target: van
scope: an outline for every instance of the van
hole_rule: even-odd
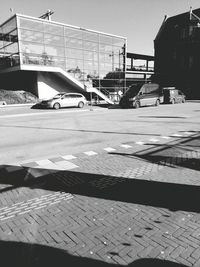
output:
[[[122,97],[119,104],[122,108],[130,107],[139,108],[139,107],[152,105],[159,106],[160,103],[163,103],[163,97],[162,90],[159,84],[153,83],[148,83],[144,84],[134,84],[130,86],[126,92]]]
[[[172,87],[164,87],[163,90],[164,99],[164,103],[169,103],[173,104],[178,103],[185,103],[186,97],[184,93],[180,90],[176,89],[178,88]]]

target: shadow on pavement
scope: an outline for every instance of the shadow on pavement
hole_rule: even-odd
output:
[[[178,119],[176,118],[185,119],[188,117],[178,116],[140,116],[138,117],[145,118],[162,118],[166,119],[170,118],[171,120],[171,118]]]
[[[17,242],[7,241],[0,241],[1,260],[1,265],[4,267],[46,267],[44,266],[53,267],[58,266],[81,267],[117,267],[123,265],[114,264],[101,261],[89,258],[82,257],[78,256],[73,256],[67,253],[67,251],[60,249],[42,245],[36,244]],[[180,264],[169,261],[156,259],[140,259],[124,266],[135,267],[184,267],[185,265]]]
[[[36,178],[32,177],[29,173],[28,179],[23,179],[28,176],[24,174],[24,169],[21,171],[17,171],[13,173],[9,173],[5,170],[1,171],[0,182],[4,187],[0,190],[0,193],[4,193],[20,187],[28,187],[32,189],[38,188],[53,191],[61,191],[73,194],[83,195],[84,196],[125,202],[150,206],[166,208],[170,210],[177,210],[199,212],[200,210],[200,187],[196,186],[180,184],[159,182],[153,181],[134,179],[123,178],[112,176],[71,171],[59,171]],[[5,185],[10,185],[6,187]]]
[[[119,177],[92,173],[72,171],[63,171],[40,169],[28,168],[22,167],[17,170],[10,172],[6,169],[15,168],[14,166],[0,166],[0,182],[1,186],[0,193],[4,193],[20,187],[39,188],[54,191],[61,191],[91,197],[96,197],[104,199],[120,201],[150,206],[166,208],[170,210],[178,210],[198,212],[200,211],[200,187],[192,185],[184,184],[171,183],[161,182],[124,177]],[[135,156],[145,159],[148,162],[154,162],[160,159],[162,160],[166,157],[156,153],[163,152],[167,148],[163,147],[151,152],[150,150]],[[180,161],[174,162],[173,167],[175,167],[182,164],[185,167],[197,170],[199,170],[199,161],[191,158],[187,161]],[[194,141],[199,141],[199,136],[197,137],[190,138],[190,143]],[[34,170],[41,172],[41,175],[34,176]],[[153,173],[156,177],[156,172]],[[181,143],[186,144],[185,141]]]
[[[166,144],[153,144],[154,147],[152,147],[152,143],[145,143],[145,145],[150,145],[151,147],[146,148],[135,153],[110,152],[109,154],[116,155],[124,156],[124,157],[141,159],[151,163],[156,163],[160,165],[166,165],[173,168],[182,167],[200,171],[200,160],[199,153],[200,155],[200,150],[198,149],[200,141],[200,136],[198,131],[191,137],[185,137],[175,142],[173,141]],[[193,155],[196,154],[196,157]]]

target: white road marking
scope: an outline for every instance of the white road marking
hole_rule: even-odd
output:
[[[76,168],[77,168],[79,167],[71,162],[64,160],[62,161],[61,161],[54,163],[65,170],[68,170]]]
[[[64,158],[65,160],[69,160],[76,159],[76,157],[72,155],[65,155],[60,157]]]
[[[159,142],[159,140],[157,139],[151,138],[153,139],[149,139],[149,141],[154,142]]]
[[[83,153],[86,154],[88,156],[98,155],[97,154],[97,153],[93,151],[88,151]]]
[[[142,145],[144,145],[144,142],[140,141],[136,142],[135,143],[135,144]]]
[[[50,160],[46,159],[42,160],[36,161],[37,164],[41,166],[41,165],[45,165],[52,164],[52,162]]]
[[[166,139],[171,139],[171,137],[167,136],[161,136],[161,138]]]
[[[116,149],[109,147],[103,149],[108,152],[116,151]]]
[[[57,201],[52,203],[49,205],[53,205],[61,202],[62,201]]]
[[[131,148],[132,146],[124,144],[123,144],[121,145],[120,146],[120,147],[127,148]]]
[[[10,215],[12,216],[1,218],[0,220],[2,221],[7,219],[15,217],[13,216],[15,215]]]

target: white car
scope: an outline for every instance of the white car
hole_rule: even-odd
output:
[[[40,106],[42,107],[58,109],[64,107],[76,107],[83,108],[84,106],[87,102],[86,98],[81,94],[79,93],[60,93],[56,95],[51,99],[41,101]]]

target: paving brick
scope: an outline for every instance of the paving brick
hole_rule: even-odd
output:
[[[174,249],[174,250],[170,255],[170,257],[175,258],[176,258],[182,253],[183,253],[184,250],[185,252],[185,248],[180,246]]]
[[[200,258],[200,248],[197,248],[191,255],[191,257],[196,258],[194,259],[199,260]]]

